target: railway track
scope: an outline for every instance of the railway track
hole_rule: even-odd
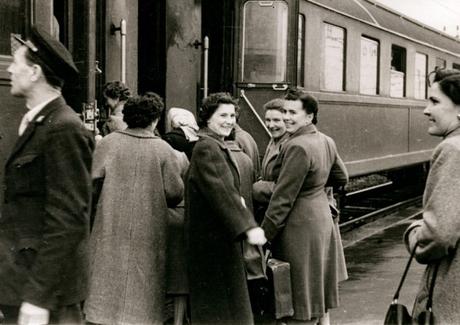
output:
[[[389,181],[384,183],[345,194],[341,199],[341,221],[339,225],[342,233],[344,233],[398,211],[411,206],[417,205],[421,204],[424,184],[411,184],[397,185]]]

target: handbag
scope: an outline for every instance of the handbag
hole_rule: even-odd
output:
[[[266,265],[266,260],[264,255],[262,246],[258,245],[252,245],[243,240],[242,242],[244,265],[245,265],[246,273],[247,280],[252,280],[264,278],[267,278],[266,271],[267,263]]]
[[[416,320],[414,320],[408,311],[407,307],[403,305],[398,303],[399,295],[401,289],[406,277],[412,261],[415,255],[417,244],[413,249],[410,257],[405,267],[402,277],[400,281],[392,302],[389,307],[385,316],[384,325],[410,325],[414,324],[427,325],[434,325],[434,316],[432,312],[432,297],[439,264],[436,264],[434,270],[430,285],[429,294],[426,306],[426,310],[420,314]]]

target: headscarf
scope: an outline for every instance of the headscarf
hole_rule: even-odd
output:
[[[198,140],[197,132],[199,128],[195,119],[194,115],[189,111],[183,108],[174,107],[169,110],[167,118],[169,122],[169,126],[173,129],[181,128],[184,133],[186,138],[189,142],[193,142]]]

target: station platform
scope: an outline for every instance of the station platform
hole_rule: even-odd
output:
[[[386,311],[392,299],[409,256],[402,240],[403,233],[415,218],[406,218],[396,224],[359,241],[345,240],[346,247],[345,252],[349,279],[341,284],[340,289],[341,306],[331,311],[331,324],[361,324],[366,325],[383,324]],[[400,294],[400,302],[406,305],[411,313],[412,307],[425,266],[413,261],[407,277]]]

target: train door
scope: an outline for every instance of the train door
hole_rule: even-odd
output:
[[[271,99],[283,96],[286,89],[296,83],[297,28],[298,22],[297,16],[298,0],[259,1],[245,0],[238,3],[236,25],[238,27],[236,60],[235,65],[236,67],[234,77],[236,81],[236,90],[240,98],[240,125],[253,135],[259,146],[260,151],[264,152],[270,138],[269,132],[265,127],[263,121],[263,104]]]
[[[226,0],[217,1],[213,0],[202,0],[202,38],[208,37],[209,41],[208,58],[208,75],[202,77],[208,79],[208,93],[219,92],[223,91],[233,93],[233,54],[234,36],[235,30],[234,26],[235,12],[235,6],[234,1]]]

